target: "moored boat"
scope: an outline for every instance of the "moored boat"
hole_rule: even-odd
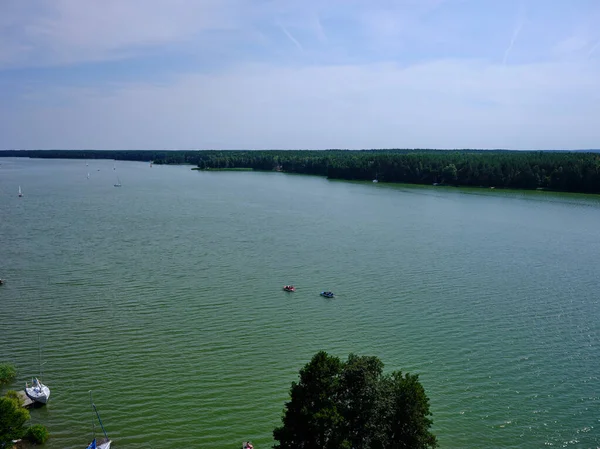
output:
[[[26,382],[25,387],[25,392],[28,397],[32,400],[39,403],[46,404],[48,400],[50,395],[50,391],[49,386],[44,385],[37,377],[32,379],[31,385]],[[42,371],[42,365],[43,367],[42,359],[41,340],[38,334],[39,357],[40,373],[40,379],[43,378]]]
[[[285,285],[283,288],[284,291],[291,292],[295,292],[296,289],[295,288],[293,285]]]
[[[34,401],[39,403],[46,404],[49,398],[50,394],[50,389],[36,378],[33,378],[30,386],[27,382],[25,388],[25,392],[28,397]]]
[[[327,298],[334,298],[334,293],[330,291],[323,291],[325,292],[321,292],[320,295]]]
[[[105,438],[97,440],[95,436],[95,421],[93,418],[93,440],[86,449],[110,449],[111,443],[113,442],[109,438],[104,427],[99,414],[95,405],[93,402],[91,389],[90,392],[90,399],[93,411],[98,420]]]

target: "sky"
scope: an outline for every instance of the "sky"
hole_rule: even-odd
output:
[[[433,148],[577,149],[600,148],[600,0],[110,0],[0,0],[0,149],[226,149]]]

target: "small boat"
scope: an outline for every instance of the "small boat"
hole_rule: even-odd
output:
[[[249,441],[247,442],[243,442],[242,445],[242,449],[254,449],[254,448],[253,444]]]
[[[21,186],[19,186],[18,191],[18,197],[23,197],[23,192],[22,194]]]
[[[98,412],[92,398],[92,392],[90,389],[90,399],[93,411],[99,422],[103,432],[104,438],[97,440],[95,436],[95,420],[93,417],[93,440],[86,449],[110,449],[111,444],[112,442],[109,438],[104,428]]]
[[[0,285],[3,285],[4,283],[4,282],[1,278],[0,280]]]
[[[334,298],[334,293],[330,291],[323,291],[325,292],[321,292],[320,295],[327,298]]]
[[[113,187],[121,187],[122,185],[120,180],[118,176],[117,177],[117,183],[113,185],[115,186]]]
[[[49,398],[50,394],[50,389],[45,385],[37,378],[33,378],[30,386],[26,381],[25,388],[25,392],[28,397],[34,401],[39,403],[46,404]],[[41,344],[39,334],[38,336],[39,353],[40,371],[40,378],[42,378],[42,365]]]
[[[25,391],[27,396],[34,401],[39,403],[46,404],[48,400],[50,395],[50,391],[48,387],[41,382],[37,378],[33,378],[30,386],[27,382],[25,385]]]
[[[284,291],[291,292],[295,292],[296,289],[295,288],[293,285],[285,285],[283,288]]]

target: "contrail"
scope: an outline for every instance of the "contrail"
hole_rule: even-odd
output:
[[[509,45],[505,51],[503,61],[503,65],[507,65],[506,64],[509,54],[513,47],[523,26],[523,20],[519,18],[519,21],[513,32],[513,34]]]
[[[302,46],[287,29],[287,28],[280,23],[279,24],[279,25],[281,29],[284,33],[297,47],[300,51],[304,51],[303,47]]]
[[[324,29],[320,20],[318,14],[315,18],[315,23],[316,33],[320,41],[323,42],[327,40],[326,33],[325,35]]]
[[[588,58],[590,58],[596,50],[599,46],[600,48],[600,39],[590,50],[588,53]]]

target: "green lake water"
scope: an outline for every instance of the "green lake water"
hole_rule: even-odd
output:
[[[84,448],[91,441],[92,419],[88,391],[93,389],[95,401],[115,448],[240,448],[242,440],[251,439],[257,449],[269,448],[291,385],[301,367],[320,349],[345,358],[350,352],[380,357],[388,369],[418,373],[430,399],[435,432],[443,448],[514,448],[559,447],[595,448],[600,446],[600,200],[598,196],[341,182],[315,177],[253,172],[198,172],[182,166],[160,166],[129,162],[67,160],[0,159],[0,277],[7,281],[0,289],[0,360],[14,362],[19,372],[15,390],[39,372],[38,334],[43,345],[43,380],[53,390],[48,406],[31,410],[32,422],[45,424],[52,434],[46,449]],[[318,296],[323,289],[336,292],[334,301]],[[296,284],[296,293],[282,292],[283,284]],[[20,184],[25,197],[16,197]],[[114,188],[118,175],[123,187]]]

